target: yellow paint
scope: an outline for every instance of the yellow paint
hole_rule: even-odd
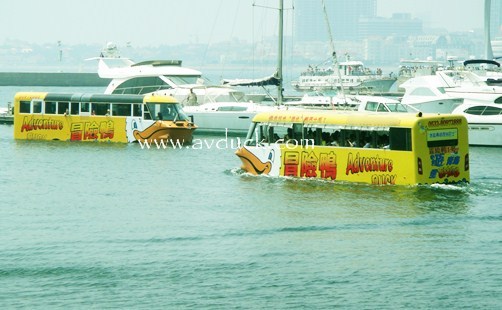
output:
[[[127,142],[126,129],[126,121],[125,117],[100,116],[86,116],[70,115],[66,116],[60,115],[45,115],[28,114],[17,116],[14,123],[14,139],[41,140],[83,141],[81,142],[95,141]]]
[[[320,178],[330,180],[365,183],[377,185],[402,185],[469,182],[470,178],[469,167],[469,155],[467,129],[467,122],[463,116],[455,115],[445,115],[393,113],[338,112],[327,111],[282,111],[276,112],[261,113],[254,118],[253,122],[267,124],[272,127],[278,124],[300,124],[310,129],[315,124],[314,128],[333,127],[347,129],[363,128],[367,131],[390,127],[411,128],[411,150],[392,150],[388,149],[315,145],[293,145],[286,143],[281,139],[274,143],[263,143],[257,146],[251,144],[243,146],[236,153],[243,163],[242,168],[251,174],[264,174],[308,178]],[[441,145],[455,142],[444,142],[444,140],[457,141],[456,145]]]
[[[189,144],[192,140],[192,132],[198,127],[188,121],[184,120],[173,121],[167,120],[146,120],[139,116],[90,115],[86,113],[75,115],[32,113],[20,113],[20,101],[30,102],[34,100],[43,101],[49,94],[45,92],[21,92],[16,94],[14,101],[14,139],[77,141],[87,142],[91,141],[110,142],[120,142],[124,143],[136,141],[173,140],[178,140]],[[147,103],[177,105],[176,99],[170,96],[150,95],[143,95],[142,101],[136,97],[132,100],[138,100],[135,104],[143,106]],[[112,103],[122,103],[116,99],[118,95],[113,95],[115,99]],[[124,95],[125,100],[130,99],[131,96]],[[65,103],[70,100],[61,100]]]

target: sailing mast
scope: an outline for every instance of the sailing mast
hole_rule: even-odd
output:
[[[491,6],[491,0],[485,0],[484,7],[484,23],[485,45],[485,59],[490,60],[494,59],[492,48],[490,34],[490,26],[491,12],[490,14]]]
[[[275,102],[278,106],[283,104],[283,36],[284,38],[283,31],[284,0],[279,0],[279,6],[278,10],[279,14],[278,37],[278,61],[276,71],[273,77],[274,83],[277,87],[278,93]],[[248,86],[253,85],[258,85],[262,86],[271,84],[265,83],[272,78],[267,78],[266,81],[262,79],[257,81],[253,81],[225,82],[227,84],[236,86],[240,86],[244,85]],[[270,9],[277,9],[272,7],[257,5],[253,2],[253,6],[255,6]],[[274,100],[274,98],[271,99]]]
[[[277,77],[279,82],[278,87],[277,105],[282,105],[283,103],[283,66],[283,30],[284,0],[279,0],[279,18],[278,49],[278,54]]]
[[[329,35],[331,51],[332,51],[333,65],[336,69],[340,84],[340,89],[344,103],[347,103],[343,85],[343,83],[340,71],[336,53],[332,34],[331,29],[328,18],[328,16],[324,0],[322,0],[322,3],[325,21],[327,26],[328,35]]]

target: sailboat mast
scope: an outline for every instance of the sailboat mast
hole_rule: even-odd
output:
[[[485,45],[485,59],[490,60],[494,58],[492,49],[490,33],[491,15],[491,0],[485,0],[484,11],[484,23]]]
[[[284,0],[279,0],[279,20],[278,47],[278,56],[277,75],[278,81],[279,79],[278,89],[277,104],[281,105],[283,102],[283,74],[282,70],[283,64],[283,24]]]
[[[346,103],[346,98],[341,75],[338,61],[334,44],[334,42],[331,30],[331,25],[330,27],[327,11],[324,0],[322,0],[322,4],[324,16],[327,28],[332,54],[332,61],[334,68],[337,73],[339,79],[340,87],[340,92],[341,92],[344,103]]]

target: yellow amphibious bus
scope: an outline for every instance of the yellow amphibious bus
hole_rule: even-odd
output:
[[[192,133],[197,128],[188,118],[177,101],[173,97],[154,95],[116,95],[68,93],[20,92],[15,95],[14,104],[14,139],[43,140],[81,141],[100,141],[123,142],[174,140],[187,143],[192,142]]]
[[[444,115],[401,113],[388,113],[337,111],[289,111],[262,112],[255,116],[243,146],[238,149],[236,155],[242,160],[242,169],[252,174],[267,174],[273,176],[289,176],[366,183],[378,185],[387,184],[405,185],[470,182],[467,123],[463,115]]]

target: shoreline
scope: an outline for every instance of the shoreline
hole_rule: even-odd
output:
[[[0,72],[0,86],[84,86],[88,87],[97,86],[107,86],[112,79],[100,78],[97,73],[71,72]]]

